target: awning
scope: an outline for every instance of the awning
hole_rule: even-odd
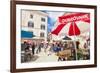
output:
[[[73,40],[67,36],[66,36],[62,39],[65,40]]]
[[[36,36],[32,33],[34,32],[29,31],[21,30],[21,38],[31,38]]]

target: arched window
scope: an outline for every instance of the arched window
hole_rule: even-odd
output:
[[[34,23],[32,21],[28,21],[28,27],[32,27],[33,28],[34,27]]]

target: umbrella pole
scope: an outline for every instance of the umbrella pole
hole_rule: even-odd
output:
[[[75,50],[75,60],[79,59],[77,57],[77,49],[76,44],[76,40],[74,40]],[[74,38],[76,39],[75,35]]]
[[[76,42],[76,38],[75,31],[74,22],[71,23],[73,23],[73,27],[74,37],[75,41],[74,39],[75,51],[75,60],[79,59],[77,57],[77,51]]]

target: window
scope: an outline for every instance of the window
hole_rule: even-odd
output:
[[[41,27],[41,29],[45,30],[45,25],[42,24]]]
[[[33,15],[31,14],[30,13],[30,18],[33,19]]]
[[[41,18],[41,21],[45,22],[45,18]]]
[[[44,37],[44,33],[42,31],[40,34],[40,37]]]
[[[31,21],[28,22],[28,27],[34,27],[34,23]]]

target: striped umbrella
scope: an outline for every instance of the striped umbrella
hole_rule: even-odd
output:
[[[71,14],[71,13],[68,15],[64,15],[60,17],[59,18],[59,24],[51,33],[59,36],[60,35],[74,36],[75,37],[85,32],[89,31],[90,25],[89,26],[90,22],[90,14],[88,13],[77,13]],[[76,60],[77,58],[77,49],[76,51]],[[75,44],[76,45],[76,41]],[[76,50],[76,46],[75,47]]]
[[[77,14],[74,14],[70,15],[72,14],[65,16],[63,16],[59,17],[59,25],[50,33],[57,35],[58,35],[62,34],[71,36],[80,35],[82,33],[89,31],[90,25],[89,26],[90,20],[90,15],[87,13],[75,13]]]

